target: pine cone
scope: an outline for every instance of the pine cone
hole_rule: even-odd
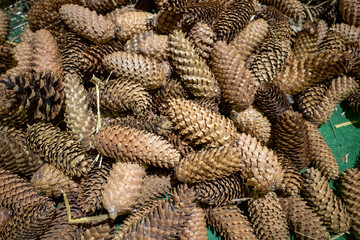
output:
[[[345,23],[339,23],[331,26],[330,30],[334,31],[340,34],[344,39],[347,44],[355,43],[359,43],[360,33],[360,28],[352,25],[349,25]]]
[[[345,43],[345,39],[337,32],[330,30],[328,30],[326,35],[319,44],[318,49],[319,52],[333,52],[337,51],[342,52],[346,50]]]
[[[190,29],[189,33],[189,37],[190,39],[193,43],[194,44],[196,53],[200,55],[202,58],[207,59],[210,57],[210,53],[212,49],[215,39],[215,35],[211,27],[208,25],[204,23],[198,22]]]
[[[351,219],[351,229],[356,238],[360,238],[360,216],[359,212],[360,194],[360,170],[353,168],[352,169],[348,169],[342,173],[341,180],[342,187],[341,190],[345,205]]]
[[[13,213],[11,210],[6,208],[0,207],[0,232],[2,232],[7,224],[9,223],[12,217]]]
[[[293,50],[294,55],[299,59],[305,58],[310,55],[314,54],[318,52],[318,33],[317,24],[311,23],[306,22],[304,27],[303,28],[298,34],[295,40],[294,46],[292,52]]]
[[[156,166],[168,168],[174,167],[180,162],[180,153],[165,140],[154,134],[132,128],[121,126],[113,126],[102,128],[95,137],[94,144],[96,149],[106,156],[120,160],[125,160],[134,162],[151,164]]]
[[[153,36],[149,36],[144,40],[140,42],[139,47],[139,52],[144,55],[150,57],[152,57],[160,61],[167,59],[168,55],[167,48],[168,50],[168,36],[166,35],[162,35],[154,34]]]
[[[175,12],[174,12],[170,10],[163,9],[158,12],[154,18],[154,21],[155,29],[158,33],[163,34],[168,34],[172,32],[180,27],[180,21],[183,11],[183,9],[179,11]]]
[[[116,52],[109,55],[104,56],[103,64],[108,71],[113,71],[113,75],[123,78],[132,80],[138,82],[145,88],[150,90],[155,89],[161,87],[164,83],[166,79],[166,73],[159,62],[149,57],[145,57],[141,55],[124,52]]]
[[[78,143],[65,133],[50,124],[42,123],[37,123],[28,127],[27,134],[27,142],[30,149],[44,158],[45,161],[52,164],[67,175],[71,177],[80,177],[86,175],[91,168],[91,163],[92,159],[86,157],[85,152],[79,147]]]
[[[205,212],[202,208],[198,207],[194,207],[192,211],[190,218],[186,225],[184,230],[180,234],[179,239],[182,240],[207,240],[207,230],[206,225]]]
[[[311,116],[317,107],[318,106],[325,96],[328,87],[325,83],[321,83],[313,86],[300,93],[296,96],[296,100],[295,100],[298,106],[300,112],[305,116]]]
[[[59,9],[59,13],[61,18],[68,26],[72,30],[91,41],[96,42],[105,42],[110,40],[114,37],[115,33],[115,25],[108,19],[104,15],[99,15],[94,11],[75,4],[65,4]]]
[[[123,48],[124,51],[130,53],[140,53],[140,44],[144,41],[149,37],[151,38],[157,35],[154,31],[150,30],[139,34],[133,37],[126,42]],[[164,35],[159,35],[162,36]]]
[[[187,142],[183,141],[180,135],[173,133],[169,135],[168,135],[166,139],[179,151],[182,157],[185,157],[191,153],[195,151],[194,150]]]
[[[283,212],[279,199],[274,192],[269,192],[265,197],[257,199],[250,200],[248,204],[249,209],[250,220],[253,224],[256,234],[259,239],[289,239],[289,233],[285,215]]]
[[[207,214],[208,221],[209,221],[211,226],[215,228],[217,232],[219,232],[225,239],[234,240],[254,240],[258,239],[254,233],[254,230],[251,224],[247,218],[241,210],[235,206],[228,205],[230,206],[217,207],[209,210]]]
[[[289,17],[293,19],[297,22],[302,21],[304,20],[306,16],[304,8],[301,2],[297,0],[288,0],[284,1],[278,0],[260,0],[260,3],[274,7],[281,11],[282,13]]]
[[[234,142],[236,135],[236,129],[231,120],[226,118],[222,115],[216,113],[188,100],[176,99],[168,101],[170,106],[168,110],[169,115],[175,126],[175,128],[180,130],[179,134],[187,137],[185,138],[195,145],[203,144],[208,147],[212,147],[231,144]]]
[[[326,179],[322,177],[320,172],[313,168],[309,168],[303,174],[304,178],[303,187],[304,194],[309,203],[317,214],[319,215],[324,224],[330,232],[337,233],[341,233],[349,230],[350,226],[350,219],[344,204],[341,201],[333,192],[330,188]]]
[[[100,89],[100,106],[103,110],[116,111],[121,111],[132,110],[135,115],[146,115],[151,107],[151,98],[149,93],[138,83],[134,82],[130,80],[123,80],[115,79],[106,83],[104,89]],[[96,89],[92,87],[89,91],[89,97],[92,105],[96,107],[97,96]]]
[[[280,154],[278,158],[281,164],[282,168],[284,171],[284,176],[283,181],[281,185],[281,190],[286,194],[284,195],[292,196],[296,196],[300,194],[300,190],[302,186],[302,182],[303,180],[301,176],[300,172],[292,162]]]
[[[169,51],[171,58],[177,72],[180,76],[186,86],[194,96],[198,97],[202,97],[211,98],[219,96],[220,92],[217,81],[214,76],[209,67],[204,59],[201,59],[200,55],[196,53],[196,51],[190,40],[185,35],[182,31],[178,30],[170,34],[168,43],[169,47],[168,51]]]
[[[1,9],[0,10],[0,44],[3,44],[6,40],[9,30],[9,18],[7,14]]]
[[[245,180],[240,177],[236,172],[235,174],[219,179],[212,181],[198,183],[195,187],[196,195],[198,200],[209,205],[213,205],[218,206],[233,204],[232,200],[242,198],[248,196],[248,190],[244,184]]]
[[[339,2],[339,6],[342,17],[347,24],[353,25],[356,27],[360,27],[360,1],[358,0],[353,1],[349,0],[340,0]]]
[[[0,44],[0,74],[4,73],[7,69],[10,69],[16,66],[17,63],[14,57],[15,52],[14,51],[14,46],[10,44],[4,43],[5,44]]]
[[[118,30],[114,33],[119,41],[126,41],[130,39],[136,35],[150,30],[150,24],[148,23],[149,19],[153,18],[154,16],[151,12],[133,11],[122,11],[120,9],[112,12],[107,15],[107,18],[111,20],[112,22]]]
[[[31,182],[37,192],[40,194],[42,191],[46,196],[58,198],[62,196],[62,190],[68,195],[72,196],[77,197],[77,196],[81,190],[79,185],[53,166],[48,164],[44,164],[32,177]]]
[[[245,28],[250,21],[251,17],[255,12],[255,7],[253,2],[249,0],[235,0],[228,3],[226,6],[225,10],[221,12],[221,13],[214,23],[213,26],[214,31],[219,41],[220,40],[226,41],[228,42],[232,40],[241,30]]]
[[[250,135],[256,138],[261,142],[265,144],[267,143],[270,137],[271,124],[267,118],[257,109],[251,105],[245,110],[241,112],[231,111],[230,115],[232,120],[233,120],[235,125],[239,131]]]
[[[307,130],[308,128],[309,155],[308,155],[313,164],[316,169],[320,171],[325,178],[329,180],[336,180],[339,176],[339,168],[338,163],[335,157],[330,148],[326,143],[324,139],[319,131],[316,126],[306,121]]]
[[[104,222],[106,223],[102,223],[95,226],[91,226],[85,229],[84,232],[81,237],[80,240],[109,240],[113,237],[112,236],[111,232],[113,228],[108,222]]]
[[[218,1],[207,1],[203,2],[200,2],[189,5],[187,5],[185,10],[181,18],[180,23],[181,24],[183,28],[190,28],[194,25],[198,23],[201,23],[206,24],[210,26],[213,24],[214,20],[218,18],[218,17],[224,9],[224,4]]]
[[[126,4],[128,3],[128,0],[82,0],[78,1],[81,2],[84,7],[88,8],[93,11],[101,12],[105,12],[110,11],[116,8]]]
[[[298,239],[303,240],[317,239],[319,240],[328,238],[329,234],[323,224],[318,215],[307,205],[305,200],[301,198],[295,196],[291,196],[286,198],[280,198],[280,202],[286,216],[290,229],[294,231],[295,235]]]
[[[346,100],[351,108],[355,111],[359,113],[360,111],[360,92],[359,90],[349,96]]]
[[[275,147],[278,153],[282,154],[292,162],[293,162],[297,169],[300,171],[310,165],[310,160],[308,157],[309,147],[307,126],[305,121],[300,113],[292,111],[286,111],[279,117],[278,121],[274,127]]]

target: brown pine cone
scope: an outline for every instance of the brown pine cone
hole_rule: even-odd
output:
[[[158,33],[163,34],[169,34],[180,27],[180,21],[183,11],[183,10],[178,11],[174,12],[170,10],[163,9],[158,12],[154,18],[154,23],[155,29]]]
[[[81,4],[85,7],[88,8],[93,11],[101,12],[105,12],[110,11],[112,10],[128,3],[128,0],[80,0]]]
[[[3,44],[6,40],[9,30],[9,18],[7,14],[1,9],[0,10],[0,44]]]
[[[192,100],[194,101],[193,102],[200,105],[201,106],[209,110],[214,112],[215,113],[220,113],[219,106],[219,99],[210,98],[212,99],[204,98],[196,98]]]
[[[232,240],[255,240],[259,239],[255,235],[253,227],[247,218],[241,210],[235,206],[229,205],[230,206],[216,207],[218,208],[209,209],[207,213],[207,218],[211,226],[215,228],[215,230],[221,234],[225,239]]]
[[[125,52],[116,52],[109,55],[104,56],[103,64],[108,71],[113,71],[113,75],[119,77],[126,79],[130,79],[134,81],[138,82],[145,88],[151,90],[158,88],[162,86],[166,80],[166,73],[161,64],[156,61],[155,59],[143,56],[138,54],[134,54]]]
[[[67,195],[77,197],[77,196],[81,190],[79,184],[70,179],[68,176],[64,175],[61,171],[57,169],[53,166],[48,164],[44,164],[32,177],[31,182],[35,189],[39,194],[42,193],[49,197],[53,197],[58,198],[62,196],[63,190]]]
[[[247,24],[249,24],[251,17],[255,12],[255,7],[253,1],[249,0],[235,0],[230,2],[226,5],[225,10],[221,12],[219,16],[216,20],[213,25],[214,32],[215,32],[218,40],[226,41],[228,42],[232,40],[241,30],[245,28]]]
[[[336,233],[341,233],[349,230],[350,226],[350,218],[344,205],[341,200],[337,197],[329,186],[327,180],[323,177],[319,171],[313,168],[309,168],[303,174],[304,179],[303,186],[303,191],[306,199],[315,211],[320,217],[324,224],[327,228],[329,232]]]
[[[81,240],[110,240],[112,237],[111,231],[113,230],[113,226],[111,225],[107,222],[92,226],[91,226],[85,229],[80,239]]]
[[[168,135],[166,139],[179,151],[182,157],[185,157],[191,153],[194,152],[194,149],[186,142],[182,140],[181,136],[175,133],[170,133],[172,134]]]
[[[154,134],[133,128],[122,126],[109,126],[101,129],[95,137],[94,144],[97,150],[106,156],[119,160],[124,160],[133,162],[144,163],[167,168],[175,167],[180,162],[180,154],[169,142]]]
[[[360,92],[359,90],[355,92],[349,96],[346,100],[350,107],[355,111],[359,113],[360,113]]]
[[[322,222],[319,217],[307,204],[305,200],[299,197],[295,196],[291,196],[286,198],[279,198],[290,228],[294,232],[296,237],[301,240],[306,240],[317,239],[319,240],[326,239],[330,236]]]
[[[359,207],[360,199],[360,170],[353,168],[352,169],[348,169],[342,173],[341,180],[342,187],[341,190],[345,205],[351,219],[351,230],[355,237],[360,238],[360,216],[359,211],[360,205]]]
[[[205,212],[202,208],[198,207],[196,207],[192,209],[192,214],[191,212],[190,218],[182,232],[180,234],[179,239],[182,240],[207,240],[207,230],[206,225]]]
[[[359,43],[360,42],[359,37],[360,39],[360,28],[352,25],[349,25],[345,23],[339,23],[331,26],[330,30],[334,31],[340,34],[344,39],[347,44],[355,43]]]
[[[339,2],[339,6],[340,12],[344,21],[348,24],[353,25],[356,27],[360,27],[360,1],[358,0],[340,0]]]
[[[161,35],[155,34],[152,36],[150,36],[140,42],[139,47],[139,53],[149,57],[152,57],[160,61],[162,61],[168,57],[168,50],[167,52],[168,46],[168,36],[166,35]]]
[[[195,48],[189,38],[187,38],[181,30],[177,30],[170,34],[168,43],[170,56],[177,72],[180,76],[186,86],[194,96],[199,97],[212,98],[216,97],[220,95],[220,90],[217,82],[213,74],[210,69],[205,60],[201,58],[199,54],[197,54]]]
[[[249,209],[250,220],[253,224],[255,230],[256,236],[260,239],[284,239],[288,240],[290,235],[289,233],[285,215],[282,209],[279,199],[274,192],[269,192],[265,197],[257,199],[250,200],[248,204]]]
[[[139,34],[133,37],[127,41],[123,47],[123,49],[125,52],[134,53],[140,53],[140,44],[144,41],[149,37],[152,37],[157,34],[153,31],[151,30]],[[162,36],[161,34],[160,36]]]
[[[12,218],[13,212],[9,209],[1,207],[0,208],[0,232],[2,232],[7,224],[9,223]]]
[[[168,113],[175,126],[175,128],[181,130],[178,132],[195,145],[203,144],[209,147],[213,147],[232,144],[236,137],[236,129],[232,121],[224,117],[224,116],[211,111],[189,100],[177,99],[169,100],[169,106]]]
[[[305,10],[302,4],[299,0],[288,0],[284,1],[278,0],[260,0],[259,2],[263,4],[275,7],[288,17],[293,19],[297,22],[302,21],[306,18],[306,15]]]
[[[0,124],[0,130],[10,138],[14,139],[21,142],[21,143],[26,144],[26,133],[24,129],[20,128],[19,127],[18,125],[8,121],[1,121]]]
[[[266,116],[256,108],[251,105],[245,111],[239,112],[233,110],[230,114],[231,118],[234,122],[235,126],[237,127],[239,131],[250,135],[256,138],[261,142],[265,144],[267,143],[270,137],[271,125]]]
[[[288,196],[296,196],[300,194],[300,191],[302,186],[302,182],[303,180],[301,176],[300,172],[292,162],[283,156],[282,155],[278,155],[279,163],[280,161],[283,171],[284,169],[284,174],[283,181],[281,185],[281,189],[283,193]]]
[[[212,181],[202,182],[195,185],[196,196],[198,200],[209,205],[213,205],[218,206],[235,204],[231,200],[242,198],[248,196],[249,192],[245,185],[245,180],[240,177],[241,174],[235,173],[230,176],[218,179]]]
[[[80,177],[86,175],[91,168],[91,161],[93,160],[86,156],[84,151],[80,148],[79,144],[64,132],[48,123],[37,123],[28,127],[27,132],[27,142],[30,149],[44,158],[45,161],[52,164],[67,175],[71,177]]]
[[[200,0],[200,2],[189,5],[187,5],[185,10],[181,18],[180,23],[181,24],[183,28],[190,28],[194,25],[198,23],[202,23],[211,26],[213,23],[218,17],[224,9],[224,4],[218,1],[205,1],[201,2]]]
[[[94,11],[75,4],[65,4],[59,9],[59,13],[62,20],[67,24],[70,29],[74,31],[78,34],[93,42],[106,42],[114,38],[115,34],[115,25],[108,19],[104,15],[99,15]]]
[[[292,162],[293,162],[297,169],[300,171],[310,165],[310,160],[308,157],[309,147],[307,126],[305,125],[306,121],[302,118],[302,114],[290,110],[284,112],[279,118],[274,128],[275,148],[278,153],[282,154]]]
[[[77,201],[80,208],[86,215],[91,215],[97,211],[103,208],[101,201],[102,195],[101,193],[102,187],[107,181],[111,167],[111,164],[103,161],[101,167],[95,166],[89,171],[88,175],[81,179],[81,187],[82,191],[78,195]]]
[[[135,163],[124,163],[120,161],[113,165],[112,170],[110,170],[108,178],[106,183],[102,187],[102,196],[101,200],[104,207],[109,213],[110,217],[114,219],[116,218],[118,214],[124,214],[130,212],[136,203],[141,194],[141,191],[145,174],[145,168]]]
[[[0,74],[6,73],[5,72],[6,70],[15,67],[17,63],[14,57],[15,52],[14,51],[14,46],[10,44],[6,43],[2,44],[0,44]]]
[[[295,101],[298,106],[299,111],[305,116],[309,116],[312,115],[312,114],[323,99],[325,96],[328,87],[325,83],[321,83],[310,87],[297,95],[295,99]]]
[[[190,29],[189,33],[189,37],[190,39],[193,43],[194,44],[196,53],[198,53],[202,58],[207,59],[210,57],[210,53],[212,49],[215,39],[215,35],[211,27],[208,25],[204,23],[198,22]]]
[[[257,89],[256,96],[255,104],[264,114],[269,120],[273,124],[275,124],[280,116],[287,110],[292,110],[292,107],[285,93],[275,84],[271,82],[268,82],[263,84]]]
[[[140,83],[135,82],[128,80],[115,79],[107,82],[102,90],[100,88],[100,105],[101,109],[109,111],[123,111],[132,110],[135,115],[145,116],[150,110],[151,106],[151,98],[149,93],[142,87]],[[89,89],[89,94],[90,102],[92,106],[96,106],[97,98],[96,88]]]
[[[345,40],[343,36],[342,37],[340,33],[330,30],[328,30],[326,35],[319,44],[318,47],[318,51],[320,52],[324,52],[345,51],[346,49],[345,44]]]
[[[153,13],[148,12],[136,11],[122,11],[121,9],[117,9],[106,16],[115,26],[116,30],[115,34],[118,40],[122,41],[126,41],[130,39],[136,35],[150,30],[149,18],[150,19],[154,17]]]
[[[298,33],[292,50],[295,56],[299,59],[301,59],[318,52],[318,33],[317,24],[306,22],[303,27],[303,29],[299,32]]]
[[[309,122],[306,122],[307,130],[308,128],[309,157],[314,167],[321,172],[324,177],[329,180],[336,180],[339,176],[339,168],[338,163],[330,147],[326,143],[324,139],[319,131],[316,126]]]

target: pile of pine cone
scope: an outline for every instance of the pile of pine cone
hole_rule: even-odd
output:
[[[325,239],[332,235],[350,231],[360,239],[360,170],[353,168],[340,174],[336,159],[317,128],[327,121],[338,103],[344,100],[356,111],[360,111],[360,0],[314,1],[308,6],[297,0],[215,0],[139,0],[136,4],[123,0],[29,0],[28,23],[18,44],[5,42],[9,26],[8,16],[0,9],[0,239],[206,239],[207,223],[225,239],[290,239],[291,233],[298,239]],[[341,181],[341,195],[335,195],[328,183],[331,179]],[[72,221],[67,214],[63,193],[67,194]]]

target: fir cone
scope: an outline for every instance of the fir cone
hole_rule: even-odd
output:
[[[151,133],[124,126],[112,126],[101,129],[95,137],[94,144],[96,149],[106,156],[120,160],[125,160],[133,162],[144,163],[167,168],[175,167],[180,162],[180,153],[172,146],[167,141],[156,135]]]
[[[156,35],[157,34],[153,31],[152,30],[148,31],[138,34],[127,41],[123,47],[123,49],[125,52],[134,53],[140,53],[140,44],[144,41],[149,37],[152,37]],[[162,36],[164,35],[159,35]]]
[[[167,48],[168,50],[168,36],[166,35],[162,35],[154,34],[153,36],[149,36],[144,40],[140,42],[139,47],[139,52],[144,55],[147,56],[152,57],[160,61],[167,59],[168,55]]]
[[[145,174],[145,168],[135,163],[124,163],[120,161],[113,165],[112,170],[110,170],[109,175],[107,182],[103,185],[102,190],[102,197],[101,199],[104,207],[109,213],[111,218],[115,219],[118,214],[122,214],[130,212],[138,199],[141,191]]]
[[[360,92],[359,90],[355,92],[349,96],[346,100],[350,107],[355,111],[359,113],[360,111]]]
[[[296,95],[295,101],[298,106],[299,111],[305,116],[308,116],[313,115],[312,114],[323,99],[325,96],[328,87],[325,83],[321,83],[315,85]]]
[[[80,208],[86,215],[91,215],[98,210],[103,208],[101,201],[102,196],[101,191],[102,191],[102,187],[107,181],[111,167],[111,164],[103,161],[101,167],[95,166],[89,171],[88,175],[81,179],[81,187],[82,191],[78,195],[77,201]]]
[[[326,35],[319,44],[318,47],[318,51],[321,52],[328,52],[339,51],[343,51],[346,49],[345,44],[345,39],[338,33],[334,31],[330,30],[328,30]]]
[[[128,0],[82,0],[78,1],[81,2],[84,7],[88,8],[93,11],[102,12],[107,12],[119,7],[128,3]]]
[[[80,141],[81,145],[84,150],[89,150],[92,146],[92,139],[95,132],[95,126],[96,126],[94,121],[95,117],[93,113],[89,108],[86,91],[84,87],[81,82],[81,79],[75,74],[65,76],[64,80],[65,90],[65,103],[66,107],[65,112],[65,120],[67,125],[74,140]]]
[[[10,69],[16,66],[17,63],[14,57],[15,52],[14,51],[14,46],[10,44],[4,43],[5,44],[0,44],[0,74],[4,73],[7,69]]]
[[[349,44],[354,43],[358,43],[360,42],[359,37],[360,39],[360,28],[352,25],[349,25],[345,23],[339,23],[331,26],[330,30],[334,31],[340,34],[345,39],[345,43]]]
[[[282,113],[288,110],[292,110],[292,107],[285,93],[275,84],[271,82],[262,84],[257,90],[255,104],[264,114],[269,120],[274,125],[282,114]]]
[[[181,17],[180,24],[181,24],[183,28],[190,28],[194,25],[198,23],[202,23],[206,24],[210,26],[213,24],[214,20],[218,18],[218,17],[224,9],[224,4],[218,1],[205,1],[201,2],[200,0],[200,2],[188,5],[187,5],[185,10]]]
[[[235,206],[227,206],[219,207],[208,210],[207,218],[210,223],[210,225],[226,239],[233,240],[237,239],[242,240],[254,240],[258,239],[255,234],[253,228],[251,224],[247,218],[241,210]]]
[[[169,10],[163,9],[158,12],[154,18],[154,23],[155,29],[158,33],[163,34],[168,34],[179,28],[180,28],[180,22],[183,11],[184,10],[176,11],[176,12]]]
[[[317,239],[319,240],[328,238],[330,234],[326,231],[326,227],[323,224],[320,218],[307,204],[305,200],[299,197],[295,196],[291,196],[286,198],[280,198],[280,202],[286,216],[290,229],[294,231],[295,235],[298,239],[305,240]]]
[[[195,188],[197,199],[206,204],[211,205],[219,206],[233,204],[232,200],[242,198],[248,196],[248,190],[244,183],[244,179],[242,179],[238,173],[234,174],[224,178],[218,179],[212,181],[202,182],[195,185]]]
[[[0,232],[2,232],[7,224],[9,223],[12,217],[13,213],[11,210],[6,208],[0,207]]]
[[[207,230],[206,225],[205,212],[202,208],[198,207],[194,207],[192,211],[190,218],[182,233],[180,234],[179,239],[184,240],[207,240]]]
[[[195,49],[190,40],[187,38],[183,32],[179,30],[180,31],[175,31],[169,35],[169,50],[170,56],[177,72],[180,76],[186,86],[194,96],[198,97],[202,97],[211,98],[216,97],[220,95],[220,90],[217,82],[214,76],[209,67],[203,59],[197,54]]]
[[[286,111],[279,117],[278,121],[274,127],[275,148],[278,153],[282,154],[292,162],[293,162],[297,169],[300,171],[310,165],[310,159],[308,158],[309,146],[308,137],[308,133],[305,121],[300,113],[292,111]]]
[[[215,113],[220,113],[219,107],[220,101],[219,103],[219,99],[213,99],[215,98],[210,99],[204,98],[196,98],[192,101],[195,103],[209,110],[214,112]]]
[[[215,39],[215,35],[211,27],[208,25],[204,23],[198,22],[190,29],[189,33],[189,37],[190,39],[193,43],[194,44],[196,53],[200,55],[202,58],[207,59],[210,57],[210,53],[212,49]]]
[[[356,27],[360,27],[360,1],[358,0],[353,1],[349,0],[340,0],[339,3],[340,12],[342,17],[347,24],[353,25]]]
[[[4,43],[6,40],[8,34],[9,28],[9,18],[7,14],[1,9],[0,12],[0,44]]]
[[[305,10],[301,2],[297,0],[289,0],[285,1],[275,0],[260,0],[260,3],[274,7],[281,11],[282,13],[291,18],[295,20],[297,22],[302,21],[306,18]]]
[[[339,176],[339,168],[338,163],[335,157],[330,148],[326,143],[324,139],[319,131],[316,126],[310,123],[311,122],[306,122],[306,124],[308,131],[309,153],[309,157],[314,167],[321,172],[324,177],[329,180],[336,180]]]
[[[151,98],[149,93],[138,83],[128,80],[115,79],[111,80],[105,84],[104,89],[100,89],[100,105],[101,109],[105,110],[114,111],[121,111],[132,110],[135,115],[146,115],[150,109],[151,105]],[[92,87],[89,91],[89,97],[92,105],[96,107],[97,96],[96,89]]]
[[[303,25],[305,25],[302,30],[298,33],[292,50],[295,56],[299,59],[305,58],[310,55],[315,53],[318,52],[318,32],[317,25],[313,23],[309,23],[307,22]]]
[[[296,196],[300,194],[300,190],[302,186],[302,182],[303,180],[301,176],[300,172],[292,162],[285,157],[281,155],[278,155],[279,163],[280,161],[283,171],[284,169],[284,174],[283,181],[281,185],[281,190],[288,196]]]
[[[185,157],[191,153],[195,151],[194,150],[187,142],[183,141],[180,135],[173,133],[169,135],[168,135],[166,139],[179,151],[182,157]]]
[[[342,173],[341,180],[342,187],[341,190],[345,205],[351,219],[351,230],[355,237],[360,238],[360,216],[359,212],[360,182],[360,173],[358,169],[352,168],[353,169],[348,169]]]
[[[125,52],[116,52],[109,55],[104,56],[103,64],[108,71],[113,71],[114,75],[122,78],[129,79],[133,80],[140,83],[144,88],[152,90],[161,87],[164,83],[166,79],[166,73],[160,64],[155,59],[143,56],[138,54],[134,54]]]
[[[32,177],[31,182],[35,189],[40,195],[41,191],[45,195],[49,197],[53,197],[58,198],[62,196],[63,190],[67,195],[77,197],[77,196],[81,190],[79,185],[53,166],[48,164],[44,164]]]
[[[234,122],[235,126],[237,127],[239,131],[250,135],[256,138],[261,142],[265,144],[267,143],[270,137],[271,125],[269,121],[264,115],[264,114],[257,109],[251,105],[245,111],[239,112],[233,110],[230,114],[231,118]]]
[[[125,11],[125,12],[116,9],[116,10],[108,14],[107,16],[112,22],[118,30],[114,33],[119,41],[126,41],[130,39],[136,35],[150,30],[150,24],[148,23],[149,19],[153,18],[154,16],[151,12],[133,11]]]
[[[43,29],[35,32],[34,35],[33,48],[34,46],[34,68],[33,68],[36,73],[40,73],[43,71],[47,72],[49,71],[55,74],[62,79],[62,75],[61,65],[62,65],[60,52],[56,41],[49,31]]]
[[[86,38],[91,41],[98,42],[105,42],[110,40],[114,37],[115,33],[115,25],[108,19],[102,15],[98,15],[96,12],[75,4],[65,4],[60,8],[59,13],[62,20],[67,24],[69,28],[76,32],[78,34]]]
[[[327,228],[329,232],[336,233],[341,233],[349,230],[350,226],[350,219],[344,204],[342,202],[338,197],[336,197],[332,190],[329,186],[327,180],[323,177],[319,171],[313,168],[309,168],[303,173],[304,179],[303,185],[303,189],[305,197],[314,210],[320,217],[324,224]]]
[[[86,175],[91,168],[91,163],[92,159],[86,157],[85,152],[80,147],[78,143],[65,133],[58,128],[46,123],[37,123],[28,127],[27,134],[27,142],[30,149],[44,158],[45,161],[52,164],[67,175],[71,177],[80,177]]]
[[[168,102],[170,106],[168,111],[169,115],[175,126],[175,128],[181,130],[178,132],[195,145],[203,144],[208,147],[212,147],[231,144],[234,142],[236,135],[236,129],[232,121],[226,118],[222,115],[216,113],[188,100],[175,99]]]
[[[269,192],[265,197],[257,199],[251,200],[248,203],[250,219],[255,229],[256,235],[259,239],[289,239],[290,234],[289,233],[285,215],[283,212],[279,199],[274,192]]]
[[[253,2],[249,0],[235,0],[228,3],[226,6],[225,10],[221,12],[221,13],[214,23],[213,26],[214,31],[219,41],[220,40],[226,41],[228,42],[232,40],[241,30],[245,28],[250,21],[251,17],[255,12],[255,7]]]
[[[107,240],[111,239],[112,235],[111,232],[113,228],[108,222],[107,222],[92,226],[91,226],[85,229],[84,232],[81,237],[80,240]]]

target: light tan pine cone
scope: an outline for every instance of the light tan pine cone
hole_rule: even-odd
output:
[[[360,28],[352,25],[349,25],[345,23],[339,23],[331,26],[330,30],[334,31],[341,34],[342,37],[344,37],[346,43],[359,43],[360,33]]]
[[[212,147],[232,144],[236,137],[236,129],[232,121],[219,114],[205,108],[189,100],[178,99],[169,100],[169,106],[168,113],[175,126],[176,129],[179,129],[179,134],[185,136],[185,139],[190,141],[195,145],[203,144],[207,147]]]
[[[302,4],[299,0],[288,0],[284,1],[278,0],[260,0],[259,2],[266,5],[272,6],[276,8],[282,12],[284,14],[289,17],[293,19],[297,22],[305,20],[306,16],[305,10]]]
[[[294,46],[292,50],[295,56],[299,59],[305,58],[306,57],[317,52],[318,52],[318,31],[317,24],[308,22],[306,22],[303,27],[303,28],[298,34],[295,40]]]
[[[0,12],[0,44],[4,43],[6,40],[8,34],[9,28],[9,18],[7,14],[1,9]]]
[[[253,227],[247,218],[241,210],[235,206],[230,205],[226,206],[209,209],[207,212],[207,218],[211,226],[225,238],[223,239],[234,240],[255,240],[259,239],[255,235]]]
[[[320,217],[324,224],[327,228],[329,232],[336,233],[341,233],[349,230],[350,226],[350,218],[343,202],[337,197],[329,186],[327,179],[323,177],[319,171],[313,168],[309,168],[303,174],[304,179],[303,186],[303,191],[306,199],[315,211]]]
[[[182,15],[180,22],[182,28],[185,29],[189,29],[198,23],[203,23],[209,25],[210,27],[213,23],[218,17],[224,9],[224,4],[219,1],[200,1],[190,4],[186,4],[186,6]]]
[[[215,35],[212,29],[209,25],[206,24],[201,22],[197,22],[190,30],[189,35],[190,41],[191,39],[194,44],[196,52],[202,57],[202,58],[207,59],[211,56],[210,55],[213,45],[215,41]]]
[[[187,142],[183,140],[181,136],[175,133],[172,133],[168,135],[166,139],[179,151],[182,157],[185,157],[191,153],[195,151],[194,150]]]
[[[102,15],[97,14],[97,12],[91,10],[75,4],[65,4],[59,9],[59,13],[61,18],[68,26],[71,29],[80,35],[91,41],[96,42],[105,42],[110,40],[114,38],[116,29],[114,24],[106,17]]]
[[[190,39],[186,37],[184,33],[180,29],[171,33],[168,40],[169,48],[168,50],[173,63],[177,72],[180,76],[186,86],[194,96],[199,97],[213,98],[220,95],[220,90],[217,82],[214,75],[211,71],[205,60],[201,58],[199,54],[196,51]]]
[[[126,0],[80,0],[79,2],[85,7],[86,7],[93,11],[104,12],[110,11],[118,7],[120,7],[123,5],[127,4],[129,2]]]
[[[182,240],[207,240],[207,230],[206,225],[205,212],[202,208],[198,207],[194,207],[190,216],[190,218],[182,232],[180,234],[179,239]]]
[[[101,129],[95,137],[94,144],[96,149],[106,156],[119,160],[124,160],[133,162],[144,163],[167,168],[175,167],[180,162],[180,154],[169,142],[154,134],[133,128],[122,126],[109,126]]]
[[[79,144],[64,132],[48,123],[37,123],[28,127],[27,134],[27,143],[31,150],[43,157],[46,162],[50,163],[70,177],[80,177],[86,175],[91,168],[91,161],[93,160],[86,156],[84,151],[80,148]]]
[[[281,185],[281,191],[286,194],[284,195],[291,196],[296,196],[300,194],[300,191],[302,186],[302,182],[303,180],[301,176],[300,172],[292,162],[285,157],[281,155],[278,155],[279,163],[280,161],[283,171],[284,169],[284,174],[283,181]]]
[[[110,240],[112,237],[111,231],[113,230],[113,226],[111,225],[107,222],[103,223],[101,223],[94,226],[90,226],[85,229],[81,236],[80,240]]]
[[[154,19],[154,23],[155,29],[158,33],[163,34],[168,34],[179,28],[180,28],[180,22],[183,11],[183,10],[176,12],[170,10],[162,9],[164,10],[160,10],[155,16]]]
[[[127,41],[123,47],[123,49],[125,52],[134,53],[140,53],[140,44],[144,41],[149,37],[151,38],[152,37],[156,35],[158,35],[152,30],[150,30],[136,35]],[[161,35],[159,36],[163,36],[165,35]]]
[[[13,213],[11,210],[3,207],[0,207],[0,232],[2,232],[7,224],[8,224],[12,217]]]
[[[353,0],[355,1],[349,0],[340,0],[339,3],[339,7],[341,15],[345,22],[356,27],[360,27],[360,1],[358,0]]]
[[[113,75],[119,77],[126,79],[132,80],[141,84],[144,88],[152,90],[161,87],[165,82],[167,77],[164,69],[161,64],[154,59],[153,58],[145,57],[141,55],[124,52],[116,52],[109,55],[104,56],[103,64],[108,71],[113,71]]]

